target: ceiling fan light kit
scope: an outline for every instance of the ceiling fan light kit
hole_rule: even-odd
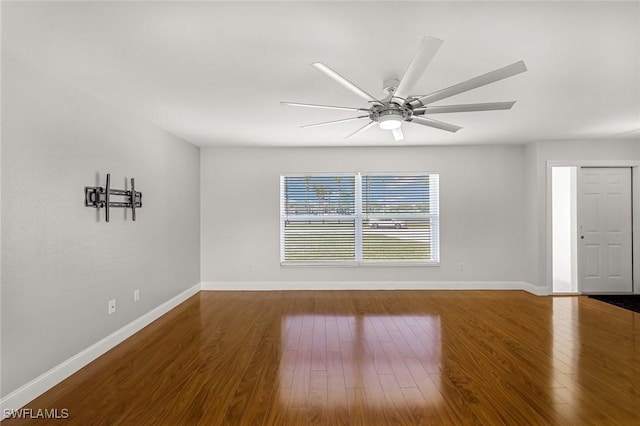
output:
[[[403,140],[402,122],[410,122],[451,132],[459,131],[461,127],[429,118],[424,115],[444,113],[502,110],[511,109],[516,101],[452,105],[432,106],[428,104],[519,74],[527,70],[525,63],[520,61],[432,93],[423,96],[409,95],[444,41],[431,37],[424,37],[417,51],[401,79],[388,79],[383,82],[383,89],[386,95],[383,99],[377,99],[323,63],[317,61],[311,65],[368,102],[369,106],[364,108],[310,104],[294,102],[281,102],[281,104],[291,106],[352,111],[363,113],[356,117],[349,118],[302,126],[304,128],[316,127],[369,118],[369,122],[344,138],[349,139],[372,127],[377,123],[380,129],[391,131],[395,141]]]
[[[377,120],[380,129],[387,130],[392,130],[400,128],[403,120],[401,116],[395,113],[391,113],[381,116]]]

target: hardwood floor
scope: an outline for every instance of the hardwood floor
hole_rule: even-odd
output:
[[[68,409],[68,420],[5,420],[2,425],[24,424],[211,425],[286,425],[320,424],[335,425],[492,424],[640,424],[640,315],[585,297],[537,297],[521,291],[321,291],[313,292],[202,292],[29,404],[31,409]]]

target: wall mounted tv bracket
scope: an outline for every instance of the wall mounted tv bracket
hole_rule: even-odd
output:
[[[110,189],[110,174],[106,175],[106,187],[85,187],[85,207],[93,207],[98,209],[105,208],[105,216],[106,222],[109,222],[109,210],[111,207],[132,208],[132,220],[136,221],[136,208],[142,207],[141,199],[143,193],[135,191],[135,180],[131,177],[131,190]],[[111,196],[122,196],[125,198],[120,201],[111,201]]]

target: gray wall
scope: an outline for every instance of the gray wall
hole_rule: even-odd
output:
[[[200,191],[199,149],[116,109],[109,105],[45,74],[4,51],[2,61],[2,322],[2,396],[7,394],[185,290],[199,283]],[[104,185],[106,172],[111,172],[112,188],[123,189],[126,185],[125,178],[135,177],[137,189],[143,192],[143,205],[135,223],[124,209],[114,209],[109,224],[93,209],[83,207],[84,185]],[[117,314],[107,316],[107,300],[117,298]],[[140,289],[141,301],[133,304],[133,289]]]
[[[523,146],[356,148],[206,148],[201,151],[202,247],[201,251],[202,281],[223,283],[244,282],[299,282],[304,287],[305,282],[391,281],[525,281],[547,292],[548,255],[547,190],[546,166],[548,161],[573,160],[625,161],[640,160],[640,141],[636,140],[534,142]],[[437,267],[382,268],[378,267],[280,267],[279,262],[279,174],[300,172],[350,172],[355,171],[431,171],[441,173],[441,265]],[[635,249],[634,262],[637,269],[640,259],[640,246]],[[640,223],[640,208],[635,208],[634,224]],[[640,199],[640,185],[635,185],[634,200]],[[464,271],[457,270],[460,262],[464,262]]]
[[[521,146],[484,146],[479,147],[317,148],[203,148],[201,154],[201,185],[202,221],[201,280],[205,282],[282,281],[310,282],[323,281],[522,281],[524,213],[524,175],[522,167],[524,151]],[[404,172],[427,171],[440,173],[441,263],[440,267],[281,267],[279,255],[279,175],[285,173],[308,172]],[[464,263],[464,271],[457,270],[460,262]]]

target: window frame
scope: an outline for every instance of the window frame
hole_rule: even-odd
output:
[[[436,172],[355,172],[347,173],[343,172],[299,173],[284,173],[280,175],[280,265],[288,267],[320,267],[324,266],[337,267],[387,266],[392,267],[425,267],[440,266],[440,214],[439,210],[440,186],[440,174]],[[387,176],[391,177],[414,176],[429,176],[430,182],[430,196],[435,196],[435,212],[425,213],[422,217],[431,223],[431,242],[432,258],[423,260],[416,259],[408,260],[383,259],[375,260],[363,260],[363,226],[368,217],[363,212],[362,180],[364,176]],[[337,220],[354,222],[354,233],[355,255],[354,260],[309,260],[305,261],[285,260],[285,223],[291,220],[286,213],[284,191],[286,178],[323,177],[339,177],[355,177],[354,199],[355,205],[354,213],[346,215],[296,215],[296,221],[316,221]],[[435,194],[431,192],[431,176],[435,176],[436,189]],[[385,217],[402,219],[410,216],[406,215],[380,215]]]

